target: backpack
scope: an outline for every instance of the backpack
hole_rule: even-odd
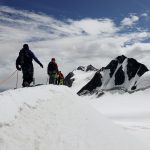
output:
[[[32,62],[32,58],[31,54],[29,50],[21,50],[19,55],[20,59],[20,64],[22,65],[31,64]]]
[[[57,71],[57,64],[52,62],[50,62],[48,66],[48,71]]]

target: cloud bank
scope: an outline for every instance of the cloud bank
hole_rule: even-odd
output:
[[[36,64],[34,64],[35,68],[35,73],[36,83],[41,83],[45,84],[47,80],[46,69],[49,62],[52,57],[55,57],[58,64],[60,70],[66,74],[74,69],[80,65],[87,65],[91,64],[98,68],[105,66],[113,58],[119,55],[124,54],[128,56],[133,57],[144,63],[149,67],[150,59],[149,52],[150,54],[150,43],[146,41],[150,38],[150,33],[146,30],[141,27],[139,31],[138,23],[141,17],[148,17],[148,13],[144,13],[139,15],[131,15],[122,19],[119,26],[117,26],[114,20],[107,18],[100,18],[96,19],[88,18],[84,18],[80,20],[74,20],[70,19],[62,20],[57,20],[57,19],[42,13],[38,13],[22,10],[16,10],[16,9],[4,6],[0,6],[0,81],[4,79],[15,70],[15,61],[21,48],[24,43],[29,43],[30,48],[44,65],[44,69],[42,69]],[[0,85],[0,89],[14,87],[16,80],[16,76],[6,84]],[[22,74],[19,72],[19,80],[21,83],[21,78]]]

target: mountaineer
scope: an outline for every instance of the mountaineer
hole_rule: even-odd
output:
[[[32,62],[34,58],[34,61],[38,63],[41,67],[42,69],[43,67],[42,63],[37,59],[37,58],[34,54],[29,48],[28,44],[24,44],[22,49],[20,50],[19,55],[16,60],[16,66],[17,70],[21,71],[22,69],[23,77],[23,81],[22,85],[23,87],[27,87],[31,85],[30,84],[33,82],[33,78],[34,70],[33,64]]]
[[[55,58],[52,58],[49,64],[48,65],[47,69],[47,73],[49,76],[49,84],[57,84],[58,74],[59,70],[58,72],[58,66],[55,60]]]
[[[58,85],[63,85],[64,83],[64,76],[60,70],[58,73]]]

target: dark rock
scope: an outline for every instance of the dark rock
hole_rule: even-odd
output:
[[[137,90],[135,89],[137,88],[135,84],[134,86],[132,86],[131,90]]]
[[[83,66],[79,66],[77,69],[77,70],[86,71],[86,72],[91,71],[98,71],[98,69],[97,69],[91,65],[86,66],[88,67]]]
[[[117,60],[113,60],[104,68],[106,69],[110,69],[110,77],[112,77],[118,65],[118,61]]]
[[[73,83],[74,79],[75,78],[71,78],[75,75],[73,74],[75,73],[71,72],[65,77],[64,81],[64,85],[69,86],[67,87],[71,87]]]
[[[141,64],[140,67],[140,68],[137,73],[140,78],[145,72],[149,71],[147,67],[145,65]]]
[[[140,65],[136,60],[132,58],[128,58],[127,69],[127,73],[129,81],[130,80],[134,77],[135,77],[136,74],[140,66]]]
[[[98,98],[104,95],[106,93],[103,92],[101,92],[97,94],[97,98]]]
[[[88,71],[98,71],[98,69],[97,69],[91,65],[88,65],[86,69],[86,73]]]
[[[86,84],[77,94],[79,95],[85,91],[86,91],[86,95],[88,92],[92,92],[94,88],[95,90],[96,88],[101,86],[102,84],[102,80],[101,82],[102,75],[98,72],[96,72],[94,76],[91,80],[91,81]]]
[[[123,55],[119,56],[116,58],[118,61],[118,63],[122,64],[127,57]]]
[[[117,68],[118,64],[122,64],[126,58],[124,55],[120,55],[122,56],[119,56],[115,59],[110,62],[105,68],[106,69],[110,69],[110,77],[112,77],[114,73]]]
[[[144,73],[148,71],[148,68],[144,65],[138,62],[134,59],[132,58],[128,58],[127,70],[127,74],[129,79],[130,80],[136,76],[134,75],[138,74],[139,77],[143,75]]]
[[[103,67],[98,71],[101,72],[105,70],[105,67]]]
[[[124,83],[125,79],[125,75],[123,70],[122,69],[122,65],[117,71],[115,75],[115,85],[120,85]]]
[[[76,69],[78,70],[85,71],[85,67],[84,66],[80,66]]]

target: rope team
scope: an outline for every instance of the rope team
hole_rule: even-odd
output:
[[[42,69],[44,67],[42,63],[38,60],[34,53],[30,50],[28,44],[24,44],[22,49],[20,50],[19,55],[16,60],[16,67],[18,71],[20,71],[22,70],[23,75],[23,79],[22,86],[25,87],[29,87],[31,83],[32,83],[34,79],[33,80],[34,69],[32,61],[34,60],[35,62],[39,64]],[[47,69],[47,73],[49,77],[49,84],[62,84],[60,85],[64,84],[64,77],[60,70],[59,72],[58,66],[55,60],[55,58],[52,58],[49,64],[48,65]]]

